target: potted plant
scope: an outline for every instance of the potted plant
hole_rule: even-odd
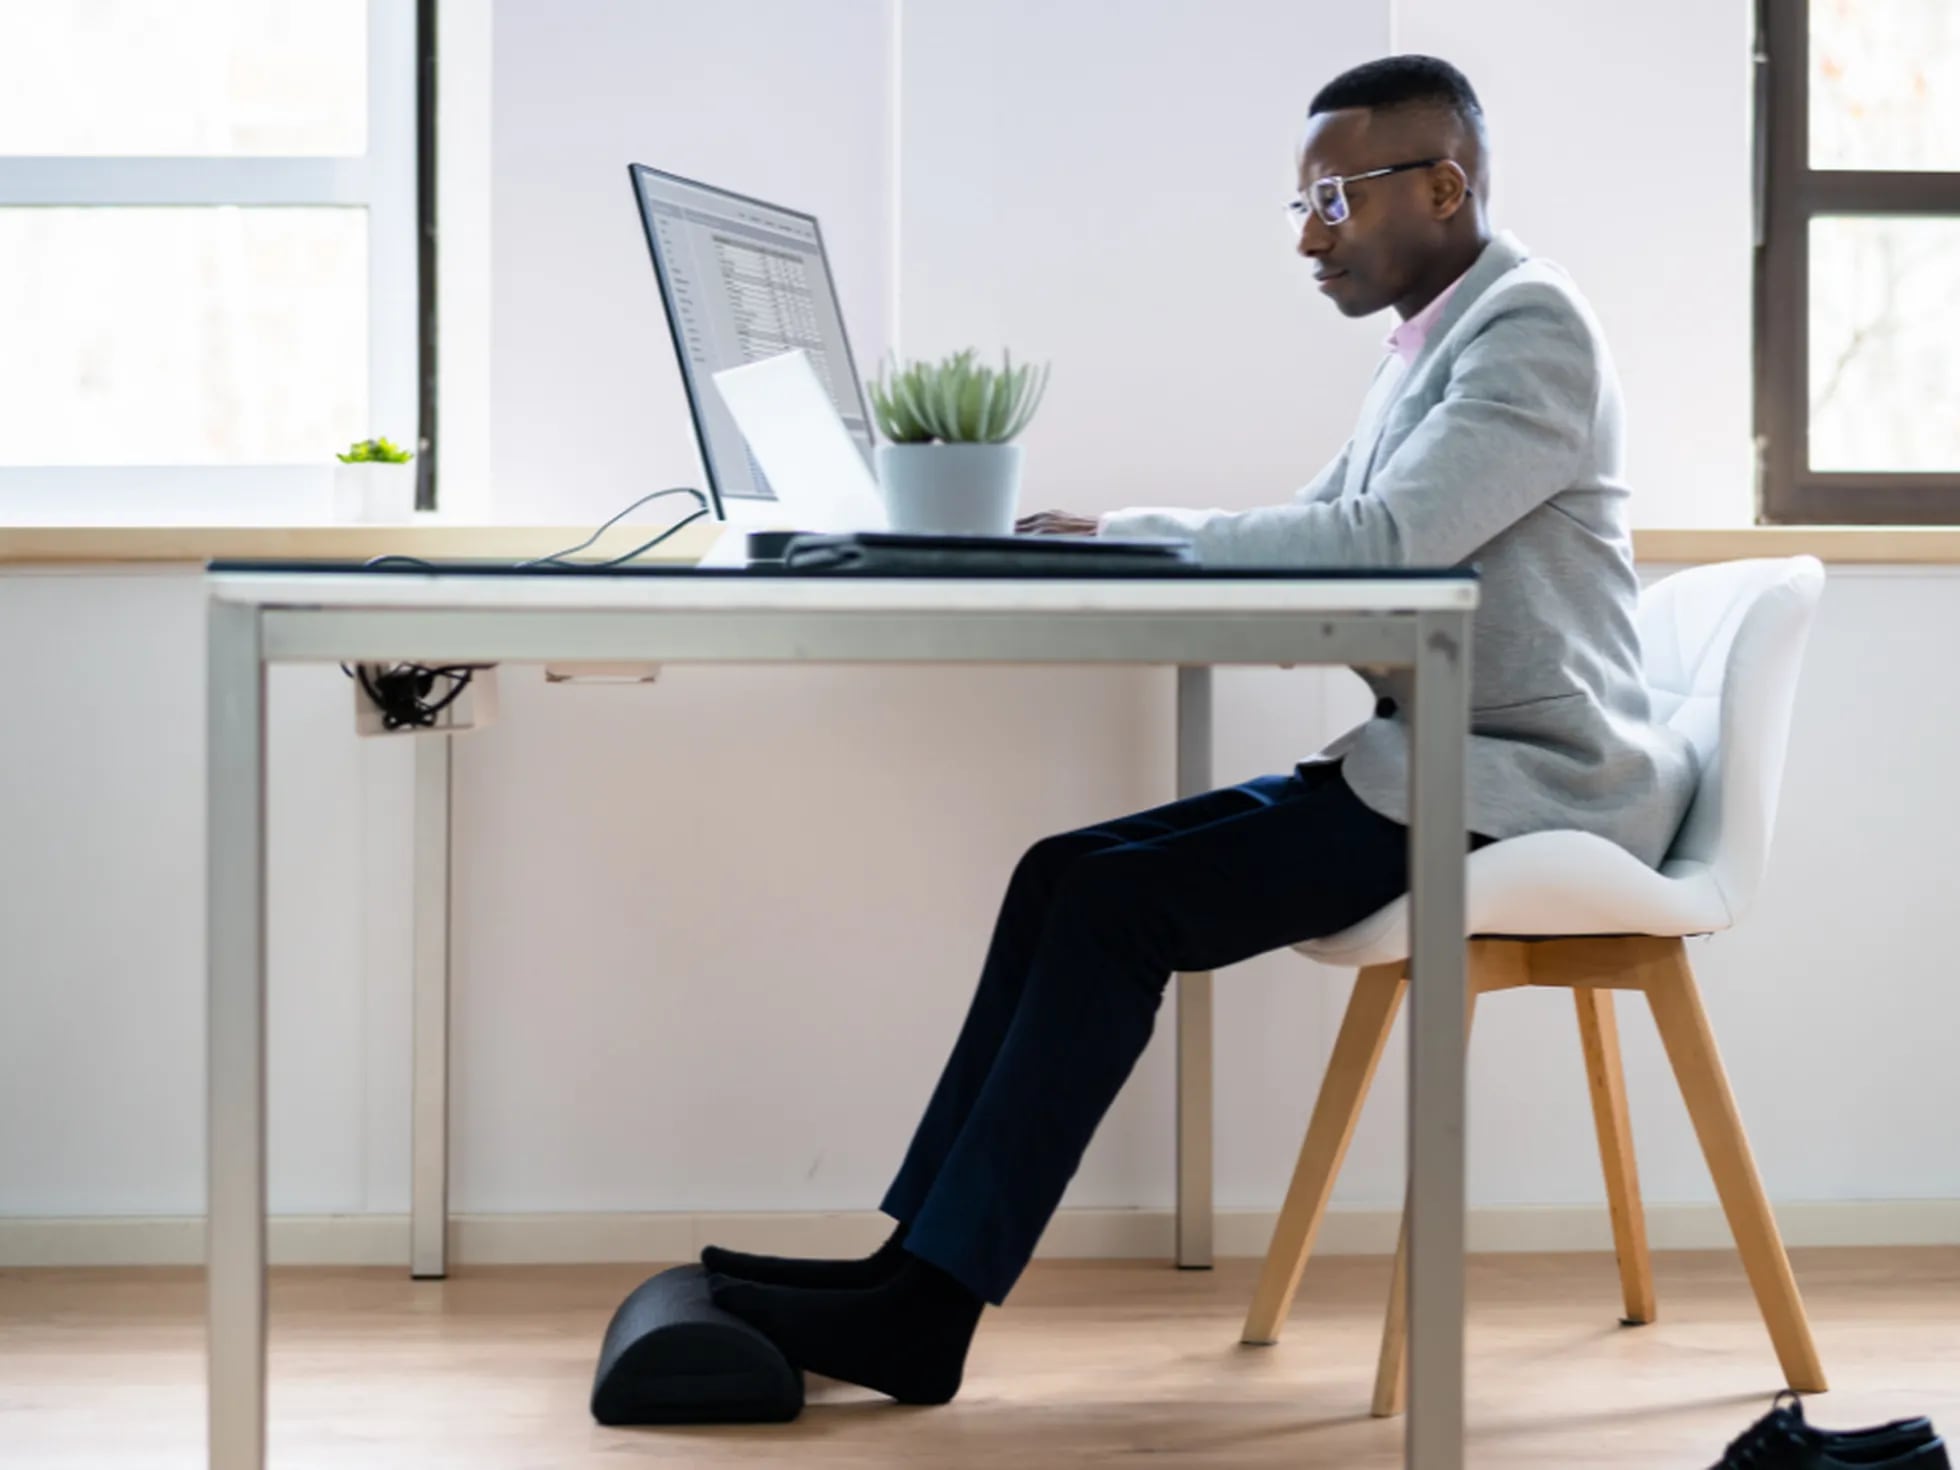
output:
[[[415,473],[409,462],[413,456],[385,437],[362,440],[336,456],[339,462],[335,469],[333,492],[334,517],[339,521],[405,521],[412,518],[415,498]]]
[[[868,385],[874,416],[887,442],[877,448],[877,467],[892,530],[936,533],[1007,535],[1013,531],[1023,457],[1022,447],[1011,442],[1029,423],[1047,387],[1049,367],[1014,366],[1005,352],[1000,370],[977,363],[970,348],[935,362],[885,367]]]

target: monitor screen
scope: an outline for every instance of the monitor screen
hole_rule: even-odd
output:
[[[803,349],[869,467],[873,443],[870,420],[848,341],[818,222],[815,218],[634,163],[629,170],[681,370],[716,516],[735,519],[744,505],[761,508],[777,499],[711,380],[714,372]]]

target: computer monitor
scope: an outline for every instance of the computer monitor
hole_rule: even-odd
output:
[[[803,348],[869,466],[873,442],[869,415],[847,337],[817,218],[635,163],[629,170],[683,379],[716,517],[768,524],[776,497],[712,381],[713,373]]]

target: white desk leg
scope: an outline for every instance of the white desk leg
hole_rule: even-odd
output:
[[[450,882],[450,816],[454,735],[415,735],[415,785],[413,831],[413,975],[411,1274],[416,1279],[441,1278],[446,1274],[448,1159],[448,1076]]]
[[[208,1463],[212,1470],[260,1470],[264,1463],[266,1386],[265,909],[265,682],[258,609],[213,602],[208,607],[207,718],[207,1285]]]
[[[1213,976],[1209,971],[1177,976],[1176,1157],[1176,1264],[1182,1268],[1210,1268],[1213,1260]],[[1179,799],[1208,791],[1212,783],[1212,676],[1209,667],[1178,668],[1176,759],[1176,789]]]
[[[1466,970],[1464,873],[1466,850],[1465,764],[1470,656],[1470,616],[1457,613],[1419,615],[1414,697],[1410,851],[1412,927],[1412,1002],[1409,1075],[1409,1385],[1405,1464],[1423,1470],[1461,1470],[1463,1463],[1464,1385],[1465,1112]]]

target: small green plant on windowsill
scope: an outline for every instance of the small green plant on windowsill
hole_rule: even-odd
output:
[[[355,442],[348,451],[336,454],[337,459],[344,464],[365,463],[378,463],[399,464],[408,462],[412,457],[411,452],[402,449],[386,437],[382,436]]]
[[[417,472],[409,463],[413,455],[383,436],[355,442],[348,450],[337,454],[333,473],[332,511],[335,522],[377,522],[406,523],[414,518]]]

